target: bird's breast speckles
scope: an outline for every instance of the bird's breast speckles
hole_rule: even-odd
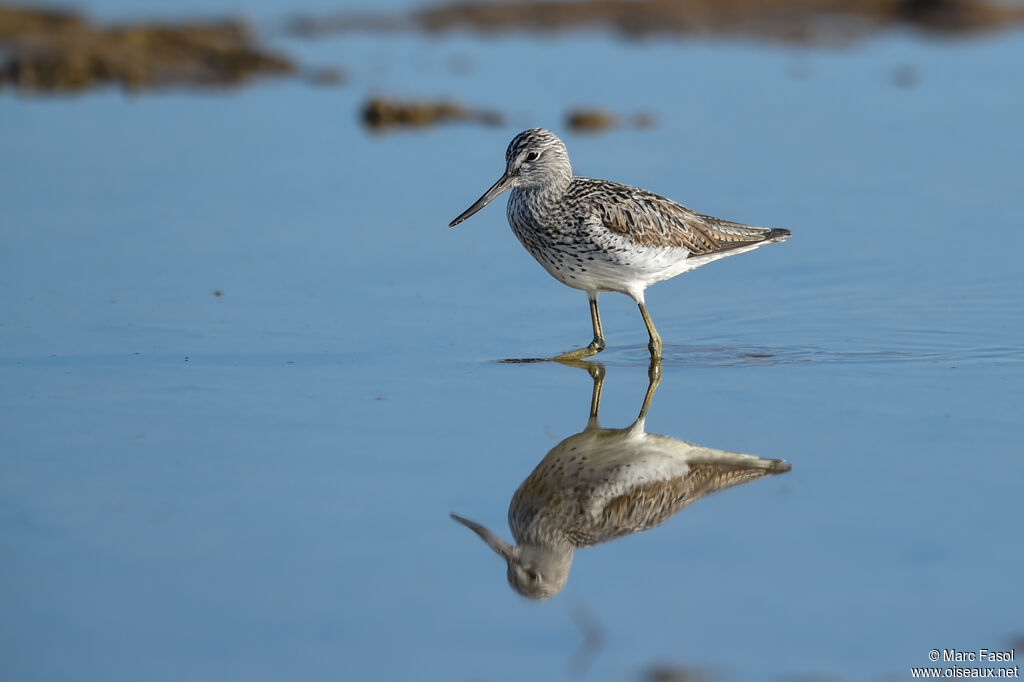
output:
[[[510,197],[507,214],[510,226],[522,244],[551,275],[567,285],[582,289],[606,288],[595,284],[594,269],[603,264],[615,263],[624,256],[626,249],[622,244],[604,243],[599,225],[595,223],[597,217],[584,210],[582,206],[565,201],[565,197],[554,192],[515,189]]]

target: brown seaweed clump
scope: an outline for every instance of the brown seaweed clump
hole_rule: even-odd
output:
[[[80,15],[70,12],[24,7],[0,6],[0,48],[9,55],[0,66],[0,84],[10,83],[26,91],[65,91],[106,84],[116,84],[131,90],[181,85],[224,86],[237,84],[257,75],[282,75],[294,71],[294,64],[285,57],[268,52],[257,46],[247,26],[239,21],[170,24],[154,23],[96,26]]]
[[[599,108],[580,108],[571,109],[566,116],[566,125],[575,132],[597,132],[614,129],[623,125],[624,121],[617,115]],[[635,128],[644,129],[653,127],[655,123],[653,115],[647,112],[639,112],[630,117],[625,123]]]
[[[551,0],[442,0],[407,13],[398,15],[345,12],[319,17],[294,17],[287,28],[294,34],[308,37],[340,32],[388,32],[418,30],[425,32],[469,31],[486,35],[512,31],[551,33],[574,30],[607,30],[631,38],[655,36],[680,37],[708,35],[783,42],[821,44],[844,44],[887,28],[910,27],[927,33],[954,36],[999,29],[1024,23],[1024,7],[997,0]]]
[[[362,121],[371,129],[383,129],[401,127],[420,127],[450,121],[475,121],[490,125],[499,125],[502,121],[501,115],[492,111],[470,109],[455,100],[396,100],[378,96],[368,99],[362,110]]]
[[[484,32],[523,29],[544,32],[584,28],[606,28],[629,37],[657,35],[727,35],[802,43],[843,42],[888,26],[910,26],[931,33],[953,34],[995,29],[1024,21],[1024,9],[993,0],[595,0],[588,2],[572,0],[498,0],[484,2],[457,1],[431,6],[413,12],[414,22],[426,31],[473,30]]]
[[[618,127],[620,123],[617,116],[601,109],[591,108],[579,108],[569,111],[566,117],[566,123],[571,130],[582,132],[594,132]]]

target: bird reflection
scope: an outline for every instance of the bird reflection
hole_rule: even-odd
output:
[[[710,448],[644,430],[645,419],[661,376],[660,364],[652,363],[649,372],[650,381],[638,417],[629,427],[620,429],[601,428],[598,416],[605,371],[602,364],[578,361],[563,363],[585,368],[594,379],[589,419],[584,430],[559,442],[544,458],[513,494],[507,517],[516,545],[512,546],[485,527],[453,513],[451,517],[475,532],[506,561],[508,582],[517,592],[532,599],[546,599],[558,593],[566,585],[575,548],[594,545],[657,526],[688,504],[706,495],[768,475],[789,471],[791,467],[786,461]]]

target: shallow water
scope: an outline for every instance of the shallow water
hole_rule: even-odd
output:
[[[0,489],[0,671],[4,679],[639,679],[656,664],[702,669],[729,679],[904,679],[936,649],[1021,648],[1020,438],[1024,388],[1022,289],[1022,93],[1006,72],[1024,57],[1020,32],[950,43],[894,33],[842,50],[708,42],[621,42],[597,33],[558,38],[370,36],[280,43],[310,64],[339,63],[351,70],[347,86],[326,89],[283,80],[230,92],[23,98],[0,92],[1,174]],[[456,511],[511,539],[504,518],[513,491],[557,442],[584,429],[592,379],[576,367],[500,360],[555,354],[591,338],[585,297],[547,277],[506,227],[502,199],[453,231],[444,226],[499,176],[507,139],[532,124],[561,129],[564,111],[581,103],[655,114],[654,129],[564,136],[578,173],[649,187],[706,213],[792,229],[791,240],[717,263],[648,290],[648,305],[666,343],[663,379],[647,415],[647,430],[707,446],[790,461],[793,471],[700,499],[655,529],[578,551],[566,589],[548,602],[528,602],[508,588],[501,560],[447,515]],[[609,293],[601,299],[607,341],[601,423],[624,428],[637,416],[647,384],[646,333],[632,301]],[[369,93],[450,94],[509,114],[505,127],[457,126],[374,136],[359,128],[357,108]],[[913,87],[898,86],[893,75],[909,65],[920,75]]]

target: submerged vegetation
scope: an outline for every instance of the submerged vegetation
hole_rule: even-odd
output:
[[[75,12],[24,7],[0,7],[0,47],[8,54],[0,67],[0,83],[9,83],[25,91],[64,91],[111,84],[134,90],[182,85],[219,86],[239,84],[259,75],[279,75],[293,73],[296,65],[288,58],[257,46],[248,25],[240,21],[169,23],[148,22],[100,26]]]
[[[842,43],[890,27],[910,27],[932,33],[955,35],[1000,28],[1024,22],[1024,8],[990,0],[592,0],[586,3],[578,0],[476,1],[433,4],[403,15],[345,12],[324,16],[295,16],[289,23],[289,31],[296,35],[312,36],[351,31],[464,31],[494,33],[511,31],[552,32],[585,29],[609,30],[626,37],[665,36],[683,37],[708,35],[803,43]]]
[[[367,127],[377,130],[396,127],[416,127],[451,121],[474,121],[491,125],[498,125],[502,123],[502,117],[499,113],[491,111],[472,109],[454,100],[399,100],[376,96],[369,99],[365,104],[362,111],[362,120]]]

